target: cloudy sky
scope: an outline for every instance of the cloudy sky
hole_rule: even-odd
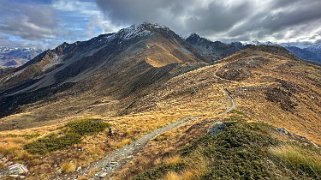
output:
[[[193,32],[212,40],[220,40],[225,42],[238,41],[254,41],[252,40],[279,42],[313,42],[321,39],[321,0],[207,0],[87,0],[0,0],[0,46],[25,47],[52,48],[63,42],[73,42],[79,40],[86,40],[103,33],[115,32],[120,29],[134,24],[138,24],[144,22],[150,22],[168,26],[184,38]]]

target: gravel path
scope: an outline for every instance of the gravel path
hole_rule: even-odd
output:
[[[96,173],[95,176],[90,178],[91,179],[99,179],[105,177],[109,175],[122,165],[129,161],[132,157],[137,152],[143,148],[147,143],[148,141],[165,132],[173,129],[179,127],[179,126],[184,124],[189,121],[198,119],[195,117],[184,117],[184,118],[165,126],[155,130],[145,135],[136,141],[132,142],[132,143],[114,151],[110,154],[109,154],[102,159],[77,172],[77,173],[70,177],[70,176],[66,179],[76,179],[81,175],[87,175],[91,170],[96,169],[100,169],[100,172]]]
[[[222,114],[226,114],[230,112],[231,112],[231,111],[236,109],[236,103],[234,99],[231,95],[229,91],[226,89],[224,89],[224,92],[225,94],[228,98],[231,103],[231,106],[225,110]]]
[[[124,147],[116,150],[106,156],[102,159],[98,161],[93,163],[87,167],[80,170],[76,173],[65,179],[75,179],[82,175],[87,175],[92,170],[96,169],[100,169],[100,171],[94,175],[96,176],[89,178],[92,179],[100,179],[108,176],[112,173],[117,169],[127,162],[140,150],[148,143],[148,141],[165,132],[171,130],[180,126],[191,120],[193,121],[197,119],[197,117],[189,116],[181,119],[177,121],[155,130],[145,135],[139,139]],[[231,106],[225,110],[222,114],[226,114],[237,108],[236,107],[236,103],[228,90],[224,88],[224,92],[231,104]],[[59,179],[61,178],[56,178]]]

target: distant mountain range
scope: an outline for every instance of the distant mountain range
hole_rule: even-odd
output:
[[[303,59],[319,64],[321,64],[321,43],[316,43],[306,47],[300,47],[289,45],[285,45],[284,47],[289,50],[289,51],[297,56],[302,59]]]
[[[321,64],[321,42],[305,44],[299,45],[301,44],[297,44],[289,43],[279,44],[267,41],[268,42],[253,41],[245,43],[237,42],[233,42],[229,44],[218,41],[211,41],[198,35],[193,33],[185,40],[196,49],[197,49],[200,54],[205,57],[212,60],[214,62],[227,56],[232,54],[237,51],[244,49],[252,45],[257,46],[263,45],[266,46],[280,46],[284,47],[293,54],[303,60],[309,61],[317,64]]]
[[[200,55],[214,62],[227,56],[232,54],[237,51],[244,49],[251,45],[260,46],[258,45],[278,46],[282,46],[298,57],[304,60],[310,61],[314,63],[321,64],[321,42],[300,44],[290,43],[286,43],[278,44],[270,42],[251,41],[246,43],[236,42],[228,43],[224,43],[220,41],[212,41],[200,36],[195,33],[193,33],[185,39],[184,39],[187,43],[197,50]],[[33,48],[15,48],[0,46],[0,68],[13,67],[18,67],[24,64],[35,57],[44,50]],[[129,37],[136,33],[132,31],[132,34],[129,34],[127,38],[131,38]],[[106,36],[102,35],[98,37]]]
[[[32,59],[37,55],[43,51],[41,49],[29,48],[16,48],[4,47],[0,47],[0,68],[7,67],[16,67],[20,66],[28,61]]]

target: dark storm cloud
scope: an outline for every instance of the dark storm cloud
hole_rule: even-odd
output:
[[[96,0],[97,4],[105,14],[114,24],[119,25],[129,25],[134,24],[141,23],[145,21],[151,22],[155,22],[166,25],[176,30],[183,30],[182,24],[180,23],[181,19],[186,15],[193,5],[198,3],[192,0],[177,1],[179,0],[159,0],[155,1],[151,0],[110,0],[106,1],[102,0]],[[190,6],[185,5],[189,4]]]
[[[71,42],[88,39],[99,34],[104,33],[114,32],[121,28],[147,21],[147,22],[158,23],[169,27],[182,36],[186,36],[193,32],[197,33],[212,40],[233,41],[249,41],[253,40],[282,42],[289,41],[315,41],[321,38],[321,0],[95,0],[54,0],[0,0],[0,36],[5,37],[0,39],[0,46],[4,44],[22,44],[47,47],[54,47],[64,41]]]
[[[243,20],[243,18],[249,15],[251,11],[251,6],[249,2],[245,2],[240,4],[233,5],[233,6],[229,5],[225,5],[216,1],[210,3],[207,7],[196,9],[190,12],[194,15],[189,18],[184,22],[190,31],[209,33],[207,34],[215,33],[227,30],[231,28],[237,23]]]
[[[182,34],[193,32],[199,33],[204,36],[225,39],[239,40],[268,39],[270,38],[275,39],[280,38],[293,37],[293,34],[312,36],[315,30],[320,29],[321,13],[321,0],[268,0],[264,1],[254,0],[223,0],[219,1],[209,0],[203,0],[195,1],[189,0],[185,1],[177,0],[160,0],[156,1],[146,0],[96,0],[97,4],[101,8],[105,15],[112,23],[128,25],[145,21],[155,22],[166,25]],[[300,27],[305,25],[310,27]]]
[[[1,15],[0,24],[0,30],[2,33],[6,33],[11,35],[15,35],[22,38],[26,39],[33,40],[44,38],[49,38],[54,36],[56,32],[55,31],[57,27],[57,22],[55,18],[54,11],[49,6],[42,4],[20,3],[9,2],[5,0],[1,2],[0,11],[0,17]]]

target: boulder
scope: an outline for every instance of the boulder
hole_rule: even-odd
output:
[[[27,167],[21,164],[15,163],[17,164],[14,164],[8,167],[8,173],[11,175],[17,175],[28,174],[29,171],[28,171]]]
[[[218,121],[220,122],[215,122],[213,126],[209,131],[210,134],[214,136],[215,135],[222,131],[224,131],[225,128],[233,124],[233,122],[222,122]]]

